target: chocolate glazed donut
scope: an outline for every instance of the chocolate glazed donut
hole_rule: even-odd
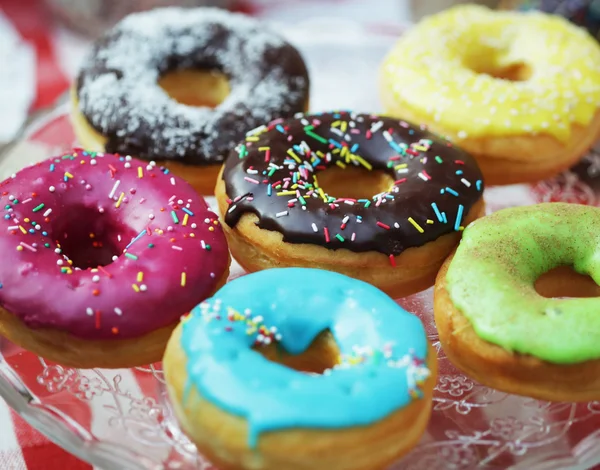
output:
[[[164,8],[130,15],[98,40],[78,76],[74,92],[75,108],[104,142],[104,148],[98,150],[134,156],[148,160],[170,160],[192,165],[203,165],[221,162],[230,149],[243,137],[245,132],[263,122],[279,117],[290,117],[307,107],[309,82],[306,66],[297,50],[259,22],[245,16],[211,8],[182,9],[178,8]],[[215,108],[186,106],[169,97],[158,85],[158,80],[166,74],[183,70],[196,70],[222,73],[229,81],[230,94]]]
[[[343,112],[299,116],[291,120],[278,120],[254,130],[230,155],[224,165],[221,182],[217,185],[217,197],[226,224],[225,229],[234,255],[243,266],[252,270],[267,267],[264,263],[253,263],[236,252],[236,236],[250,243],[261,243],[247,232],[252,229],[240,223],[246,214],[253,214],[255,227],[280,233],[283,244],[295,244],[294,252],[300,258],[303,244],[329,251],[338,251],[349,257],[336,259],[322,252],[309,260],[274,259],[281,264],[315,265],[349,274],[339,266],[356,254],[377,255],[363,258],[352,266],[353,276],[365,279],[358,268],[375,268],[384,274],[384,268],[399,266],[410,269],[405,263],[416,263],[420,278],[428,278],[418,285],[431,285],[433,278],[425,275],[424,270],[433,271],[458,242],[460,232],[466,224],[483,213],[483,184],[481,172],[470,155],[423,128],[391,118]],[[364,199],[347,198],[342,194],[327,194],[319,184],[319,173],[333,166],[385,172],[393,182],[388,190]],[[427,253],[426,261],[414,251],[441,238],[438,246]],[[398,290],[373,282],[388,292]]]

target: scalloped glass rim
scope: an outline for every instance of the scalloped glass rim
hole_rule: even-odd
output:
[[[211,468],[195,451],[194,447],[181,433],[172,417],[165,397],[161,369],[151,366],[119,372],[95,370],[80,371],[49,364],[30,353],[6,354],[11,345],[0,337],[0,396],[29,423],[58,445],[82,459],[106,470],[144,470],[164,468]],[[431,340],[439,353],[440,373],[428,432],[411,454],[395,465],[393,469],[468,468],[505,468],[534,470],[585,469],[600,463],[600,401],[583,404],[549,403],[508,395],[485,388],[460,373],[449,363],[439,345],[431,314],[431,290],[398,301],[403,307],[418,314],[424,321]],[[485,196],[489,209],[553,200],[563,200],[598,205],[599,197],[588,185],[570,171],[556,178],[533,186],[524,185],[487,189]],[[132,408],[124,410],[116,417],[108,413],[101,418],[109,422],[114,418],[119,426],[138,426],[135,442],[128,429],[125,435],[129,440],[107,440],[93,431],[92,426],[79,421],[69,406],[91,403],[104,393],[113,399],[127,397]],[[43,132],[48,125],[67,118],[69,104],[61,101],[58,105],[42,113],[25,128],[18,145]],[[308,44],[328,47],[336,52],[340,46],[339,37],[329,32],[319,36],[324,23],[317,21],[309,28],[287,34],[299,40],[308,33]],[[150,390],[132,392],[121,383],[121,374],[142,375],[150,383]],[[352,34],[351,48],[377,37],[378,54],[390,43],[390,37]],[[34,375],[12,363],[15,357],[26,358],[36,366]],[[153,457],[152,448],[162,446],[168,453],[159,459]],[[342,94],[343,101],[354,99],[353,107],[363,103],[345,90]],[[14,147],[0,150],[0,166],[6,163],[5,159]],[[324,77],[319,69],[315,82],[322,84]],[[64,145],[71,137],[64,136]],[[317,105],[324,107],[322,98]],[[116,433],[122,429],[109,428]]]

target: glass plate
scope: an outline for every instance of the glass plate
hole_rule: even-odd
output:
[[[63,448],[83,459],[106,470],[195,469],[213,469],[179,430],[166,397],[161,365],[157,364],[125,370],[77,370],[50,363],[3,340],[0,344],[0,395],[28,422]],[[480,468],[544,470],[589,468],[600,463],[600,402],[580,403],[550,403],[510,395],[484,387],[457,371],[449,362],[440,347],[432,316],[432,289],[398,301],[406,309],[420,316],[439,355],[440,374],[434,397],[432,417],[427,431],[416,448],[392,469]],[[387,36],[381,32],[369,32],[353,24],[316,21],[305,27],[286,30],[286,34],[303,52],[309,64],[313,85],[311,101],[314,111],[341,108],[373,112],[379,110],[376,85],[378,65],[397,33]],[[594,189],[600,189],[600,152],[592,152],[578,167],[555,178],[538,184],[489,188],[484,192],[489,211],[544,201],[564,201],[594,205],[600,200]],[[27,164],[67,150],[75,143],[68,117],[68,105],[62,104],[30,125],[24,137],[0,158],[0,178],[4,178]],[[243,274],[238,266],[233,266],[232,277]]]

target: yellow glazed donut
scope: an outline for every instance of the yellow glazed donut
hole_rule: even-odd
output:
[[[552,176],[575,163],[597,138],[600,131],[600,115],[597,110],[600,99],[600,47],[588,33],[561,18],[537,12],[499,12],[472,5],[456,7],[426,19],[401,38],[383,63],[381,90],[386,113],[426,124],[434,131],[446,136],[476,157],[488,184],[507,184],[532,181]]]

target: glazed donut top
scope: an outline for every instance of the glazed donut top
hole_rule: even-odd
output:
[[[260,433],[292,428],[319,428],[332,429],[371,425],[422,396],[420,385],[431,374],[426,365],[428,345],[421,320],[404,310],[385,294],[369,284],[333,272],[301,268],[283,268],[262,271],[239,278],[227,284],[185,318],[182,328],[181,345],[187,356],[188,384],[196,387],[202,397],[227,412],[246,418],[249,428],[249,445],[255,448]],[[270,361],[257,351],[262,345],[278,342],[289,354],[302,354],[317,336],[326,330],[330,331],[340,350],[339,363],[321,375],[303,373]],[[302,308],[289,308],[292,299],[301,299]]]
[[[224,222],[233,227],[245,212],[257,214],[259,227],[280,232],[285,242],[317,244],[331,249],[346,248],[355,252],[375,251],[396,256],[409,247],[421,246],[445,234],[462,229],[462,218],[480,198],[483,190],[482,176],[476,162],[465,152],[420,127],[390,118],[343,112],[299,116],[289,121],[276,120],[249,133],[244,141],[234,150],[225,163],[223,176],[230,201]],[[344,168],[353,166],[367,170],[381,170],[388,173],[394,182],[390,189],[369,199],[352,199],[334,194],[328,195],[319,187],[318,173],[334,165]]]
[[[600,47],[588,33],[560,17],[537,12],[501,12],[474,5],[457,6],[430,17],[404,34],[384,62],[383,72],[393,86],[392,95],[414,111],[421,119],[453,132],[457,142],[468,137],[528,135],[538,133],[551,135],[563,141],[570,137],[572,124],[588,125],[596,113],[600,99]],[[493,74],[517,66],[530,68],[531,76],[522,82],[495,78]]]
[[[600,209],[588,206],[562,203],[545,203],[532,206],[505,209],[474,222],[464,232],[462,240],[451,262],[446,276],[448,292],[453,303],[471,323],[476,333],[483,339],[516,353],[533,356],[548,362],[569,364],[600,358],[600,323],[598,313],[600,306],[598,298],[555,299],[542,297],[535,291],[534,283],[544,273],[559,266],[573,266],[577,272],[590,275],[595,282],[600,284]]]
[[[0,234],[0,305],[31,328],[49,328],[64,331],[80,338],[101,339],[137,337],[161,327],[169,325],[213,292],[227,269],[229,257],[224,235],[215,215],[187,183],[152,164],[126,157],[75,150],[68,154],[39,163],[24,169],[0,185],[4,228]]]
[[[256,20],[217,9],[205,8],[190,9],[164,8],[130,15],[98,40],[78,76],[76,88],[80,110],[94,129],[106,137],[105,150],[154,160],[173,159],[195,164],[220,162],[231,148],[241,139],[247,130],[276,117],[289,116],[304,109],[308,98],[309,81],[305,65],[297,50]],[[221,72],[228,78],[231,92],[216,109],[186,106],[177,102],[158,86],[157,81],[165,73],[183,69],[195,69]]]

